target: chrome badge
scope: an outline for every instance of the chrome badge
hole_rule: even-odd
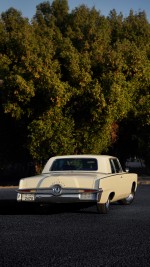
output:
[[[61,194],[62,189],[60,185],[56,184],[58,185],[54,185],[52,189],[54,195],[56,195],[56,196]]]

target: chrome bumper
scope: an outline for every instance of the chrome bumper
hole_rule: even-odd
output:
[[[65,203],[84,202],[98,202],[100,199],[102,193],[102,189],[96,190],[91,190],[91,192],[88,192],[89,189],[69,189],[62,190],[62,191],[59,195],[53,194],[50,190],[44,189],[36,190],[36,192],[33,192],[33,189],[29,191],[31,192],[26,192],[22,190],[18,190],[17,199],[18,202],[22,202],[20,201],[26,202],[30,202],[49,203]],[[79,192],[84,190],[86,191],[87,190],[87,192]]]

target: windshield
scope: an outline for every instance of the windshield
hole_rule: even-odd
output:
[[[63,158],[61,159],[56,159],[53,163],[51,167],[50,171],[72,171],[76,170],[81,171],[96,171],[98,168],[97,164],[97,160],[93,158]]]

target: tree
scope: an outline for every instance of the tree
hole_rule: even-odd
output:
[[[18,146],[17,158],[22,158],[18,155],[28,154],[32,159],[45,161],[50,155],[69,153],[105,153],[109,150],[114,153],[123,147],[123,140],[128,140],[128,144],[133,143],[138,145],[139,149],[146,151],[146,142],[149,143],[149,138],[142,134],[145,130],[149,131],[150,119],[150,102],[149,95],[150,81],[149,77],[150,67],[150,27],[144,12],[135,13],[131,12],[125,20],[121,14],[117,15],[116,11],[112,10],[107,18],[103,16],[94,8],[90,9],[83,5],[68,13],[68,1],[54,0],[51,5],[49,1],[37,5],[36,13],[30,24],[28,19],[22,17],[20,12],[12,8],[2,14],[0,22],[0,68],[1,92],[0,99],[1,103],[0,118],[3,128],[1,140],[4,141],[8,128],[10,133],[7,138],[11,135],[14,142],[12,149]],[[8,151],[10,144],[2,149]],[[20,138],[16,138],[16,132],[19,133]],[[125,139],[127,130],[129,138]],[[129,149],[126,154],[130,153]]]

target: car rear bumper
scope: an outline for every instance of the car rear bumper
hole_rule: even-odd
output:
[[[98,202],[100,199],[102,192],[102,190],[100,189],[98,190],[92,190],[95,192],[77,193],[66,193],[58,195],[54,195],[49,193],[41,192],[31,193],[26,193],[19,190],[17,196],[17,201],[20,202],[30,202],[49,203],[65,203],[84,202]]]

